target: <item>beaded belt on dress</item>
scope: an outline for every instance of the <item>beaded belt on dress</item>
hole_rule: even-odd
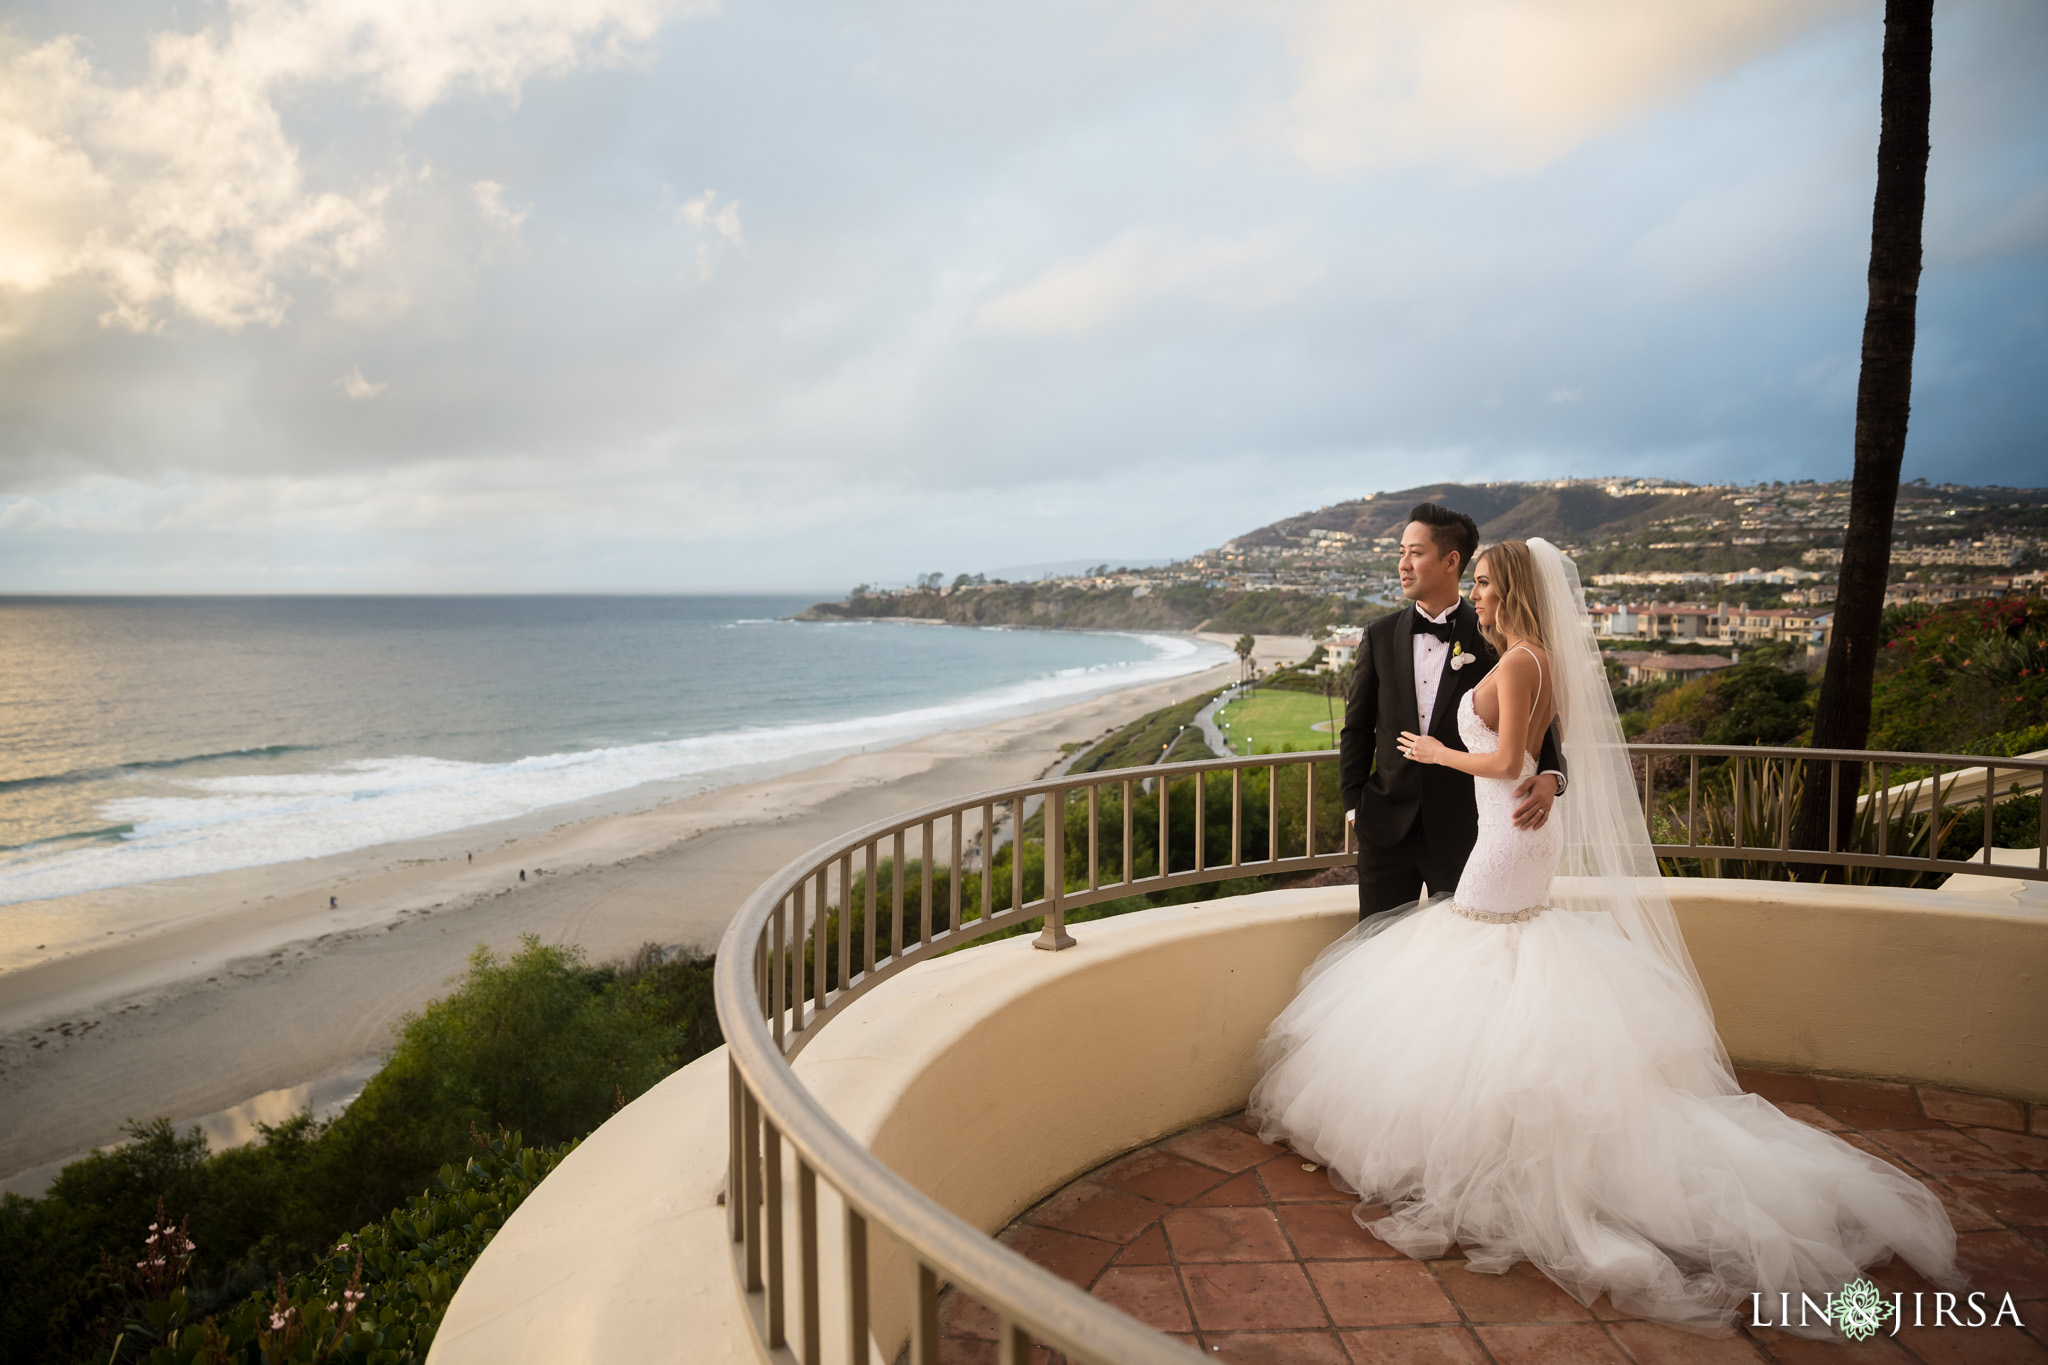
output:
[[[1541,904],[1506,912],[1492,912],[1475,909],[1452,900],[1450,907],[1454,913],[1471,920],[1487,923],[1502,924],[1519,922],[1532,919],[1549,907]]]

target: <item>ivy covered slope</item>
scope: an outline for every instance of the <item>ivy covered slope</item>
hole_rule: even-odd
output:
[[[387,1062],[348,1109],[328,1123],[303,1115],[263,1131],[262,1141],[213,1155],[197,1130],[180,1135],[163,1118],[131,1127],[130,1141],[67,1166],[43,1198],[0,1197],[0,1362],[420,1360],[468,1265],[536,1181],[619,1107],[721,1041],[711,1001],[710,958],[644,949],[630,960],[593,966],[577,951],[528,940],[507,960],[480,948],[450,994],[407,1019]]]

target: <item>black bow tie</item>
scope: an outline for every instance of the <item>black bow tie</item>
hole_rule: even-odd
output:
[[[1454,626],[1448,617],[1442,622],[1431,621],[1418,609],[1415,613],[1415,632],[1433,636],[1439,640],[1448,643],[1453,640]]]

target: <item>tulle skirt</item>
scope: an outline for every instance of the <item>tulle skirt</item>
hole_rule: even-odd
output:
[[[1719,1059],[1712,1022],[1655,957],[1637,948],[1604,913],[1551,910],[1517,924],[1474,922],[1438,900],[1368,922],[1321,954],[1265,1040],[1249,1108],[1266,1141],[1285,1142],[1365,1200],[1392,1206],[1366,1228],[1410,1257],[1440,1256],[1457,1243],[1474,1271],[1499,1273],[1525,1258],[1587,1305],[1604,1292],[1621,1311],[1697,1329],[1721,1331],[1754,1292],[1829,1294],[1896,1251],[1932,1282],[1955,1285],[1955,1234],[1937,1197],[1898,1170],[1741,1092]]]

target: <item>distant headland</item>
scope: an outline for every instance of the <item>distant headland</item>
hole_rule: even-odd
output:
[[[1064,628],[1193,630],[1308,635],[1337,624],[1361,624],[1399,603],[1394,560],[1400,530],[1415,502],[1438,501],[1474,515],[1486,541],[1543,535],[1574,556],[1593,598],[1614,601],[1742,601],[1761,607],[1831,603],[1849,496],[1847,482],[1698,485],[1634,477],[1426,485],[1328,505],[1241,534],[1217,547],[1155,568],[1097,566],[1086,572],[1023,582],[993,581],[980,574],[922,574],[913,586],[859,586],[841,601],[815,604],[799,620],[889,619]],[[2038,588],[2048,563],[2048,489],[1930,485],[1920,479],[1899,488],[1890,600],[1935,602]]]

